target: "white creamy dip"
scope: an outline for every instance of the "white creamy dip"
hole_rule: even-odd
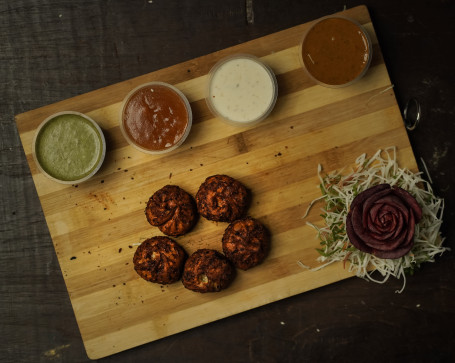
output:
[[[269,113],[273,107],[276,99],[276,81],[272,72],[263,64],[252,57],[244,56],[239,56],[227,60],[214,68],[213,72],[210,79],[209,90],[209,104],[215,113],[228,120],[241,123],[248,123],[261,119]]]

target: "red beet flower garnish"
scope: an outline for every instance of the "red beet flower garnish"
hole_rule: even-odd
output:
[[[422,217],[422,210],[415,198],[404,189],[386,184],[379,184],[359,193],[352,202],[346,220],[346,232],[351,243],[358,249],[364,252],[369,253],[379,258],[390,259],[397,259],[408,253],[413,248],[415,227]]]

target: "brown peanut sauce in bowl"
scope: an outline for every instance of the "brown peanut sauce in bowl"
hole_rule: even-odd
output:
[[[173,150],[183,143],[189,133],[192,122],[192,112],[188,101],[181,91],[169,84],[161,82],[151,82],[142,85],[132,90],[126,97],[124,101],[120,116],[120,123],[122,132],[126,139],[131,145],[144,152],[154,154],[164,153]]]
[[[361,25],[350,19],[337,16],[330,16],[323,18],[315,23],[306,33],[302,42],[300,55],[304,68],[312,79],[321,85],[334,88],[350,85],[360,79],[366,72],[371,61],[372,53],[371,41],[368,34]]]

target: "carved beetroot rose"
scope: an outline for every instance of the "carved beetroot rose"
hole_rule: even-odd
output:
[[[388,184],[380,184],[363,191],[355,197],[350,207],[346,222],[346,229],[350,242],[358,249],[364,252],[372,254],[380,258],[393,259],[400,258],[412,249],[415,225],[422,218],[422,210],[413,196],[403,189],[398,187],[392,187]]]

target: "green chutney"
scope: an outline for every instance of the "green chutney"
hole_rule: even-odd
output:
[[[40,129],[35,142],[35,156],[41,167],[49,176],[62,181],[77,181],[86,177],[94,171],[102,160],[104,153],[103,137],[95,125],[89,120],[79,115],[75,114],[67,113],[55,117],[51,119]]]

